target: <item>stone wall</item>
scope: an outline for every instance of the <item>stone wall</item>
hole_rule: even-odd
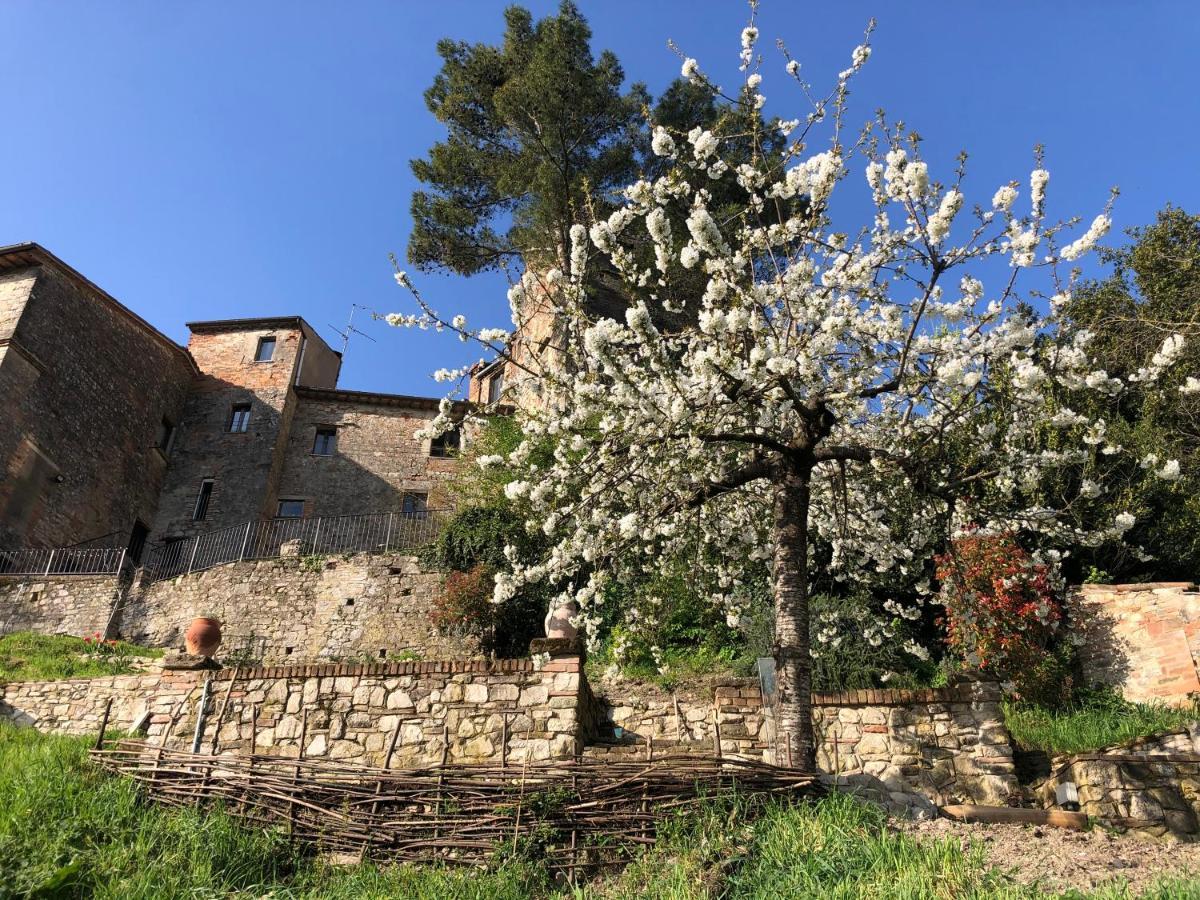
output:
[[[120,633],[132,641],[155,647],[182,647],[182,631],[197,616],[212,616],[222,622],[224,638],[218,657],[273,663],[336,658],[394,659],[407,657],[448,659],[469,657],[478,653],[478,642],[468,635],[440,633],[431,621],[432,606],[441,588],[441,574],[423,570],[416,557],[393,554],[360,554],[348,557],[286,558],[228,564],[147,586],[129,600],[121,616]]]
[[[186,352],[69,268],[39,249],[26,251],[30,266],[0,275],[0,340],[7,348],[0,370],[0,547],[63,547],[113,534],[111,546],[125,545],[136,522],[152,523],[168,461],[156,443],[163,418],[178,422],[195,370]]]
[[[146,711],[150,713],[147,740],[181,748],[191,747],[205,679],[213,679],[201,746],[210,751],[216,738],[218,753],[249,753],[252,741],[256,752],[295,758],[303,748],[305,757],[341,759],[372,765],[383,764],[394,735],[393,767],[412,767],[447,762],[529,761],[573,757],[590,732],[586,702],[590,694],[577,657],[557,657],[537,669],[530,660],[410,662],[370,666],[332,665],[151,673],[103,678],[0,685],[0,717],[44,730],[77,733],[96,733],[108,699],[114,699],[109,727],[128,731]]]
[[[935,805],[962,802],[1003,805],[1018,788],[1012,751],[999,704],[1001,694],[995,685],[967,683],[950,688],[929,690],[878,690],[815,694],[812,701],[820,770],[899,813],[933,815]],[[771,710],[764,709],[757,679],[717,681],[707,691],[668,693],[647,685],[607,684],[601,687],[613,700],[603,702],[603,718],[613,743],[643,747],[647,740],[665,750],[712,754],[719,736],[721,753],[787,764],[786,748],[777,744]],[[613,753],[607,746],[600,753]]]
[[[40,730],[76,734],[97,734],[108,700],[112,700],[109,727],[117,731],[130,731],[146,711],[159,721],[168,721],[186,697],[193,693],[202,680],[202,672],[154,672],[88,679],[0,684],[0,718]]]
[[[1045,808],[1056,808],[1056,789],[1061,783],[1070,782],[1076,784],[1081,810],[1111,827],[1139,832],[1154,837],[1175,837],[1194,839],[1200,832],[1200,723],[1194,723],[1189,729],[1091,753],[1057,757],[1052,760],[1052,773],[1034,792]]]
[[[458,469],[457,459],[430,457],[430,439],[416,440],[413,434],[437,415],[438,400],[336,390],[299,389],[299,403],[292,421],[278,496],[305,501],[305,515],[316,516],[361,514],[366,512],[401,511],[404,494],[423,494],[430,509],[451,506],[446,487]],[[332,455],[313,454],[317,428],[336,428],[336,449]]]
[[[0,635],[24,630],[44,634],[68,634],[82,637],[105,632],[123,588],[115,576],[65,576],[49,578],[22,578],[0,575]]]
[[[1189,695],[1200,691],[1195,660],[1200,657],[1200,595],[1190,583],[1151,583],[1120,585],[1084,585],[1069,601],[1070,630],[1081,641],[1080,654],[1086,678],[1120,687],[1128,700],[1190,703]]]
[[[413,662],[371,666],[318,666],[258,669],[241,672],[222,671],[213,681],[211,715],[204,728],[204,747],[210,747],[216,735],[219,752],[249,752],[253,732],[256,751],[295,759],[303,746],[305,757],[340,759],[381,766],[394,734],[396,738],[391,764],[396,767],[414,767],[438,763],[540,760],[571,757],[579,750],[583,731],[579,716],[581,692],[586,690],[578,657],[552,659],[539,670],[529,660]],[[195,690],[176,718],[157,715],[150,726],[149,739],[158,742],[172,724],[168,745],[190,746],[201,692]]]

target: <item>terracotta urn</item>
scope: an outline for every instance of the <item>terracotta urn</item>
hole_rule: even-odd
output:
[[[189,654],[207,657],[212,657],[219,646],[222,638],[220,623],[216,618],[199,617],[192,620],[187,629],[184,636],[186,649]]]
[[[577,604],[572,600],[550,610],[545,620],[545,634],[548,639],[575,639],[579,630],[571,623],[570,619],[578,614]]]

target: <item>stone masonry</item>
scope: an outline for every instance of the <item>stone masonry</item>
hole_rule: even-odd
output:
[[[158,647],[182,647],[182,632],[196,616],[211,616],[223,623],[223,644],[219,655],[245,657],[257,662],[280,663],[364,657],[379,661],[408,657],[450,659],[478,654],[478,641],[471,635],[439,632],[431,618],[434,601],[441,589],[441,574],[424,570],[415,557],[396,554],[359,554],[352,556],[304,557],[234,563],[152,584],[132,596],[120,618],[120,633],[135,642]]]
[[[814,724],[818,746],[818,767],[831,778],[902,814],[933,815],[935,805],[959,802],[1003,804],[1018,788],[1011,746],[1000,708],[1000,691],[994,684],[966,683],[949,688],[924,690],[876,690],[813,694]],[[719,739],[722,754],[787,764],[786,749],[777,745],[770,708],[764,708],[756,679],[735,679],[718,682],[708,690],[668,693],[649,685],[605,684],[600,687],[616,700],[601,703],[602,722],[615,744],[588,750],[593,754],[642,753],[647,741],[664,751],[712,754]]]
[[[1051,760],[1052,773],[1034,792],[1045,808],[1056,807],[1056,788],[1067,781],[1076,784],[1081,810],[1111,827],[1134,831],[1151,837],[1195,840],[1200,833],[1200,723],[1194,723],[1185,731],[1141,740],[1091,753],[1056,757]]]
[[[115,608],[125,589],[116,576],[72,576],[68,578],[36,578],[28,579],[0,578],[0,635],[23,630],[44,634],[66,634],[80,637],[106,633]]]
[[[162,420],[178,421],[196,368],[185,351],[55,257],[33,244],[0,250],[0,550],[27,545],[62,547],[116,533],[111,546],[124,546],[136,520],[148,526],[152,521],[169,461],[157,442]]]

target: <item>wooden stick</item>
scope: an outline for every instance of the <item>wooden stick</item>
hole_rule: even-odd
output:
[[[105,735],[109,720],[114,698],[110,696],[106,702],[94,748],[98,750],[102,749]]]
[[[214,727],[214,731],[210,746],[210,755],[216,755],[218,747],[219,737],[219,733],[224,721],[225,716],[229,703],[231,693],[239,672],[239,668],[235,667],[232,676],[229,681],[219,713]]]

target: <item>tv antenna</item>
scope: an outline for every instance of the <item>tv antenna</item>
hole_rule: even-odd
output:
[[[353,334],[357,334],[370,340],[376,342],[375,338],[353,326],[354,313],[358,309],[367,309],[369,308],[352,302],[348,321],[344,329],[339,329],[335,326],[331,324],[327,325],[342,338],[341,354],[344,359],[350,339]]]

